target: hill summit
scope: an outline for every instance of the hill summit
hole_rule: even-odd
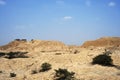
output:
[[[38,40],[34,40],[28,41],[24,39],[20,40],[21,39],[15,39],[15,40],[5,45],[0,47],[0,50],[17,51],[29,51],[27,52],[32,51],[48,51],[63,50],[67,48],[67,46],[65,44],[59,41],[52,41]]]
[[[87,41],[80,47],[88,47],[92,46],[97,47],[105,47],[116,46],[120,46],[120,37],[103,37],[101,38],[100,38],[96,40],[91,41]]]

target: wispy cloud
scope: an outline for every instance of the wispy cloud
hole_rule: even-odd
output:
[[[86,0],[85,5],[86,3],[86,6],[90,7],[91,5],[91,1],[90,0]]]
[[[116,6],[116,3],[114,2],[109,2],[108,5],[110,7],[112,7]]]
[[[73,18],[70,16],[64,16],[63,19],[66,20],[71,20]]]
[[[17,31],[19,31],[30,30],[34,29],[36,25],[30,24],[19,24],[14,26],[13,25],[13,29]]]
[[[0,0],[0,5],[5,5],[6,3],[4,0]]]
[[[14,28],[18,30],[23,30],[28,26],[24,25],[16,25]]]
[[[65,17],[57,18],[55,21],[56,23],[61,24],[66,24],[66,22],[70,22],[73,17],[71,16],[63,16]]]

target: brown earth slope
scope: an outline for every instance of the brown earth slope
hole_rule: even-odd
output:
[[[120,37],[105,37],[92,41],[87,41],[80,47],[88,47],[92,46],[97,47],[106,47],[115,46],[119,46],[120,44]]]
[[[9,43],[6,45],[0,47],[0,50],[15,51],[29,51],[27,52],[36,51],[53,51],[62,50],[66,50],[67,48],[67,47],[64,43],[57,41],[49,41],[39,40],[25,41],[15,41],[17,40],[13,41]]]

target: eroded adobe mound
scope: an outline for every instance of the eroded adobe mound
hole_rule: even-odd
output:
[[[120,46],[120,37],[105,37],[92,41],[87,41],[81,46],[84,47],[88,47],[92,46],[97,47],[105,47],[116,46]]]

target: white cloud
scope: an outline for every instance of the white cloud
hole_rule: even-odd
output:
[[[6,3],[4,0],[0,0],[0,5],[5,5]]]
[[[116,6],[116,3],[114,2],[109,2],[108,5],[110,7],[112,7]]]
[[[92,1],[88,0],[84,3],[89,7],[91,6],[91,2]]]
[[[66,20],[71,20],[73,18],[70,16],[64,16],[63,19]]]
[[[65,24],[66,22],[70,22],[73,17],[71,16],[63,16],[65,17],[57,18],[55,21],[55,23],[61,24]]]

